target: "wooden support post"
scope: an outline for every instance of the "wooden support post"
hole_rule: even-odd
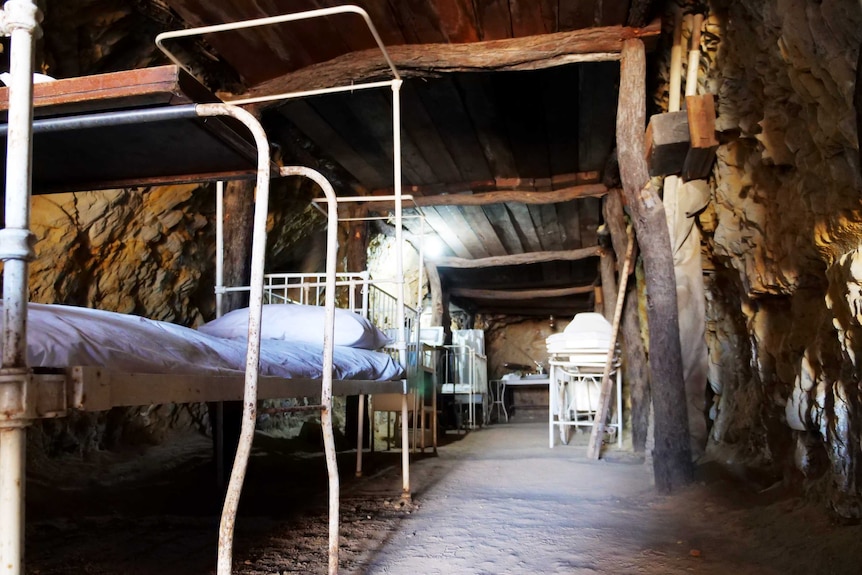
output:
[[[626,290],[621,323],[621,332],[623,359],[623,383],[630,399],[629,414],[633,450],[642,453],[645,449],[650,399],[646,355],[641,334],[636,287],[629,284]],[[618,262],[623,260],[623,255],[626,249],[626,226],[620,189],[607,196],[604,203],[604,218],[611,232],[612,241]]]
[[[593,422],[587,453],[588,458],[598,459],[600,454],[606,419],[608,415],[612,385],[610,374],[611,368],[615,360],[615,348],[621,319],[623,303],[630,268],[632,263],[634,240],[630,231],[628,235],[628,246],[626,252],[620,284],[620,293],[615,306],[612,319],[611,341],[603,373],[600,393]],[[622,434],[622,412],[618,416],[620,424],[616,432]]]
[[[601,286],[602,300],[603,301],[602,312],[605,318],[610,322],[613,317],[613,311],[616,307],[617,297],[617,282],[615,276],[615,259],[612,253],[608,252],[603,252],[600,261]],[[620,284],[626,280],[621,279]]]
[[[680,344],[675,279],[669,234],[662,202],[650,183],[643,151],[643,132],[645,121],[645,49],[640,40],[627,40],[622,48],[620,94],[617,118],[617,137],[620,172],[624,191],[643,258],[648,294],[649,347],[650,355],[649,369],[655,419],[654,475],[657,489],[667,492],[691,482],[693,474],[690,450]]]

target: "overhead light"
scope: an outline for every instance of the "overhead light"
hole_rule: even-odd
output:
[[[441,239],[437,236],[426,236],[423,243],[423,249],[426,257],[430,259],[441,257],[445,252],[445,247]]]

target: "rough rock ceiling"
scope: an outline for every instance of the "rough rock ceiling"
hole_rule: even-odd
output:
[[[357,3],[367,11],[406,79],[402,91],[403,184],[406,192],[425,200],[426,234],[439,236],[447,256],[475,259],[595,247],[601,216],[601,173],[613,147],[619,65],[615,62],[591,62],[582,52],[611,52],[621,37],[641,34],[619,26],[645,24],[650,2],[554,0],[408,0],[369,0]],[[368,78],[367,58],[374,40],[355,15],[342,15],[311,21],[213,35],[178,47],[212,86],[235,92],[264,93],[348,79],[352,72]],[[350,186],[359,193],[389,193],[393,185],[392,160],[391,95],[387,89],[308,98],[263,109],[263,122],[274,142],[290,149],[298,135],[312,145],[315,152],[355,180]],[[440,268],[441,279],[457,303],[477,312],[569,315],[592,307],[591,292],[526,300],[468,295],[471,290],[528,290],[585,286],[597,283],[598,257],[471,269]],[[341,4],[330,0],[204,2],[200,0],[155,0],[143,3],[149,22],[157,20],[163,28],[189,27],[277,15]],[[484,197],[474,205],[445,205],[430,200],[445,193]],[[132,65],[148,65],[152,57],[140,52],[135,58],[118,49],[111,60]],[[586,29],[597,31],[585,47],[568,48],[571,32]],[[546,193],[548,198],[531,203],[518,202],[512,192]],[[130,20],[114,11],[114,27]],[[97,0],[88,6],[112,5],[111,0]],[[654,24],[646,36],[653,39],[659,31]],[[407,232],[419,234],[412,223]]]

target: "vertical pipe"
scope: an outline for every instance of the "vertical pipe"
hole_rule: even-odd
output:
[[[400,89],[402,84],[401,79],[392,81],[393,101],[393,148],[394,168],[396,253],[397,305],[398,338],[397,347],[401,364],[407,366],[404,306],[403,250],[402,199],[401,131]],[[407,389],[402,402],[402,456],[402,497],[410,498],[409,459],[407,417]]]
[[[224,204],[224,182],[219,180],[216,184],[216,252],[215,273],[216,315],[217,319],[223,315],[224,262]]]
[[[356,477],[362,477],[363,442],[364,436],[364,422],[366,397],[363,393],[359,395],[358,416],[357,445],[356,473]]]
[[[249,458],[256,420],[257,387],[259,372],[260,339],[263,293],[263,273],[266,242],[266,221],[268,208],[270,163],[268,139],[259,122],[248,112],[237,107],[223,104],[200,104],[195,107],[199,117],[224,115],[235,118],[244,124],[253,136],[257,150],[257,180],[252,247],[248,340],[246,358],[242,421],[239,442],[226,493],[220,522],[217,567],[217,575],[230,575],[232,566],[232,550],[236,513]]]
[[[0,573],[7,575],[19,575],[23,573],[24,479],[24,468],[26,435],[24,427],[1,427],[0,432],[0,511],[0,537],[2,541],[0,548],[0,558],[2,562]]]
[[[328,476],[329,494],[329,522],[328,571],[329,575],[336,575],[338,570],[339,524],[339,500],[340,490],[333,429],[332,424],[332,389],[335,301],[338,220],[337,199],[331,184],[319,173],[311,169],[303,167],[284,167],[280,170],[281,175],[300,175],[311,179],[320,186],[326,196],[328,208],[327,215],[328,219],[326,259],[326,278],[323,370],[321,388],[321,419]]]
[[[28,262],[33,256],[31,244],[30,213],[32,147],[34,34],[38,29],[38,10],[34,2],[26,0],[10,0],[3,6],[5,31],[11,36],[10,72],[12,77],[9,95],[6,172],[4,241],[12,253],[4,254],[3,287],[3,337],[2,372],[7,375],[20,375],[22,381],[1,384],[5,401],[17,408],[23,404],[22,392],[27,366],[26,362],[28,281]],[[4,423],[0,430],[0,540],[0,573],[7,575],[20,575],[23,571],[24,486],[26,431],[27,420]]]
[[[216,184],[216,264],[215,275],[216,318],[220,318],[223,314],[224,293],[223,295],[224,281],[224,224],[223,220],[224,212],[224,182],[219,180]],[[215,444],[216,481],[220,491],[224,489],[225,468],[224,461],[224,402],[218,401],[215,405],[215,413],[211,414],[214,420],[211,424],[214,434],[213,440]]]

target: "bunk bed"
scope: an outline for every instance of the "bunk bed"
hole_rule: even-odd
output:
[[[227,489],[219,532],[218,574],[231,573],[234,521],[254,432],[258,398],[318,396],[329,481],[329,573],[338,571],[339,488],[332,425],[332,394],[401,393],[403,414],[407,414],[407,380],[400,373],[382,372],[383,381],[335,379],[335,284],[337,199],[330,183],[316,171],[303,167],[280,167],[270,163],[268,138],[257,120],[237,103],[221,103],[198,83],[162,45],[168,34],[156,41],[177,66],[126,72],[33,85],[33,38],[39,31],[39,12],[30,0],[8,0],[4,6],[0,27],[11,39],[11,82],[8,90],[0,90],[0,108],[9,111],[1,134],[7,140],[5,229],[0,230],[0,257],[3,261],[3,332],[0,377],[0,558],[7,574],[23,574],[24,429],[35,419],[61,417],[73,409],[104,410],[114,406],[172,402],[243,400],[243,416],[240,440]],[[50,365],[63,362],[55,358],[38,367],[28,362],[28,320],[31,335],[39,328],[36,315],[56,312],[28,304],[27,262],[35,257],[29,223],[30,194],[223,179],[255,178],[256,186],[249,313],[245,339],[231,347],[233,360],[223,365],[207,355],[216,367],[203,372],[171,365],[154,378],[149,367],[136,364],[128,370],[108,365]],[[328,218],[323,336],[318,377],[287,377],[260,370],[269,353],[261,338],[266,227],[270,177],[300,176],[313,180],[325,192]],[[365,20],[392,70],[393,81],[367,85],[393,87],[397,276],[401,277],[401,186],[398,91],[401,81],[366,13],[357,7],[348,6],[229,25],[246,27],[346,12],[358,14]],[[398,310],[396,344],[400,367],[408,361],[403,310]],[[79,152],[99,148],[106,156],[60,161],[72,141]],[[205,338],[168,324],[154,324],[147,327],[202,342]],[[406,449],[402,458],[404,496],[409,496],[409,461]],[[178,32],[173,37],[216,32],[225,27],[209,27]],[[127,138],[123,127],[135,127],[135,138]],[[332,90],[362,90],[361,84]],[[217,298],[225,291],[218,278]],[[32,141],[34,136],[40,139],[34,154]],[[305,95],[276,95],[274,99]]]

